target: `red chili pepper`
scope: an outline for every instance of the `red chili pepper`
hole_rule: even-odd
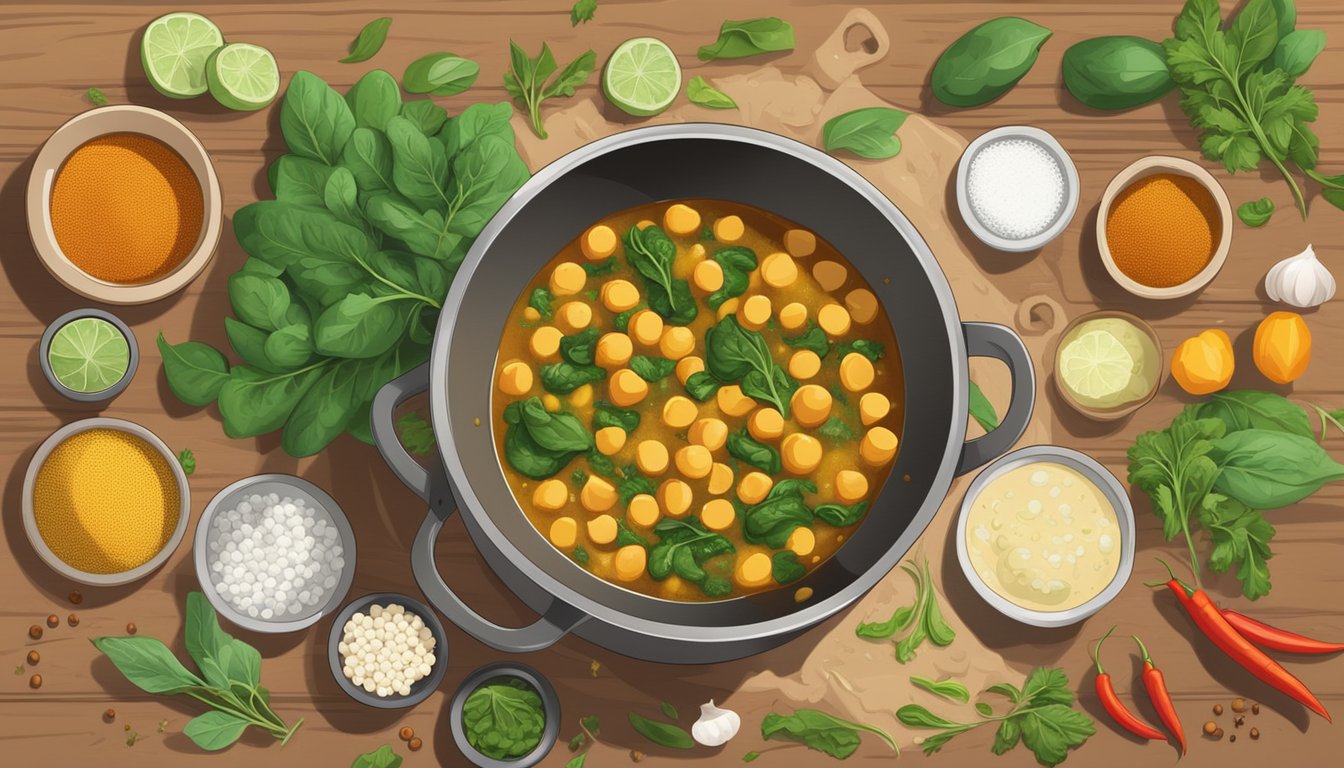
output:
[[[1223,609],[1221,613],[1228,623],[1243,636],[1254,643],[1271,649],[1285,652],[1305,654],[1324,654],[1344,651],[1344,644],[1326,642],[1300,635],[1268,625],[1229,609]]]
[[[1211,601],[1202,589],[1193,590],[1173,575],[1166,584],[1189,614],[1200,631],[1225,653],[1259,679],[1329,720],[1331,715],[1304,684],[1238,632]]]
[[[1182,726],[1167,688],[1162,672],[1155,667],[1150,656],[1141,640],[1136,636],[1132,636],[1138,644],[1144,663],[1142,679],[1150,699],[1163,723],[1176,738],[1182,754],[1186,754],[1186,742]]]
[[[1111,676],[1103,670],[1099,657],[1101,646],[1114,630],[1116,626],[1112,626],[1098,642],[1093,657],[1097,672],[1095,683],[1096,692],[1103,707],[1116,723],[1132,733],[1149,740],[1166,740],[1166,736],[1131,713],[1119,699],[1113,687]]]

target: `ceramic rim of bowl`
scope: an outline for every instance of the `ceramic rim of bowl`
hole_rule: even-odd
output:
[[[439,688],[447,668],[448,658],[448,640],[443,624],[433,610],[421,602],[403,594],[388,592],[368,593],[350,601],[337,613],[330,630],[327,645],[328,665],[339,687],[355,701],[380,709],[400,709],[413,707],[426,699]],[[412,691],[408,696],[395,695],[380,697],[357,686],[343,675],[343,661],[338,647],[344,635],[344,626],[353,614],[377,603],[385,607],[390,604],[401,604],[408,612],[420,617],[435,639],[435,660],[429,675],[411,684]]]
[[[1049,243],[1065,230],[1076,213],[1080,197],[1080,182],[1077,170],[1070,155],[1051,133],[1032,126],[1010,125],[993,129],[982,134],[969,144],[959,159],[955,179],[955,188],[958,206],[962,220],[970,230],[982,243],[1000,251],[1017,253],[1034,251]],[[977,153],[992,142],[1013,138],[1024,139],[1040,146],[1055,160],[1064,179],[1064,203],[1054,221],[1038,234],[1022,239],[1005,238],[990,231],[978,218],[969,200],[968,181],[970,165]]]
[[[53,432],[38,448],[30,461],[24,477],[22,514],[25,532],[30,543],[47,566],[65,578],[90,586],[118,586],[139,580],[162,566],[182,542],[190,517],[190,494],[187,478],[177,458],[159,438],[145,427],[126,420],[103,417],[94,417],[70,423]],[[90,573],[71,566],[53,552],[42,537],[36,523],[33,495],[37,474],[54,449],[71,436],[94,429],[109,429],[123,432],[139,438],[155,449],[167,463],[178,486],[179,496],[178,520],[173,533],[163,547],[146,562],[130,570],[111,574]]]
[[[1209,284],[1220,271],[1230,251],[1233,227],[1231,206],[1225,191],[1215,178],[1201,166],[1186,159],[1163,155],[1151,155],[1134,161],[1117,173],[1107,185],[1098,207],[1096,227],[1096,240],[1102,263],[1113,280],[1131,294],[1146,299],[1165,300],[1185,297],[1200,290]],[[1220,213],[1221,223],[1219,239],[1209,263],[1196,275],[1183,283],[1168,287],[1152,287],[1139,282],[1124,273],[1114,261],[1107,241],[1106,230],[1109,212],[1117,196],[1139,179],[1161,173],[1169,173],[1192,178],[1208,191]]]
[[[558,697],[551,683],[539,672],[523,664],[508,662],[498,662],[485,665],[474,670],[459,686],[453,695],[449,709],[450,725],[454,740],[461,751],[473,764],[485,768],[528,768],[542,761],[554,747],[558,739],[561,711]],[[514,760],[499,760],[480,753],[467,739],[462,723],[464,705],[468,696],[486,682],[499,677],[515,677],[529,684],[541,699],[545,720],[540,740],[532,751]]]
[[[1055,340],[1052,358],[1054,366],[1051,376],[1055,390],[1070,407],[1084,416],[1097,421],[1114,421],[1129,415],[1150,402],[1155,397],[1166,377],[1166,356],[1160,338],[1150,324],[1136,315],[1120,310],[1104,309],[1082,314],[1066,324]],[[1097,408],[1083,404],[1067,388],[1058,375],[1060,354],[1063,348],[1063,342],[1073,331],[1086,322],[1109,318],[1121,319],[1131,324],[1152,342],[1157,352],[1157,372],[1154,383],[1143,397],[1121,406],[1110,408]]]
[[[1021,623],[1042,628],[1056,628],[1075,624],[1098,612],[1120,593],[1132,573],[1135,544],[1135,522],[1132,506],[1125,490],[1116,477],[1093,458],[1075,450],[1053,445],[1036,445],[1019,449],[1003,456],[986,466],[970,484],[959,507],[955,530],[957,557],[964,576],[978,595],[999,613]],[[1060,464],[1077,472],[1096,486],[1100,493],[1113,507],[1120,530],[1121,550],[1116,574],[1099,593],[1076,607],[1059,611],[1041,611],[1023,607],[994,591],[982,578],[971,563],[966,541],[967,520],[971,506],[990,482],[1012,469],[1035,462]]]
[[[221,490],[208,502],[196,526],[193,543],[193,557],[197,579],[203,594],[221,616],[237,626],[260,633],[277,634],[302,630],[316,623],[337,609],[345,599],[353,582],[356,559],[356,545],[354,533],[347,517],[337,502],[321,488],[303,478],[281,473],[268,473],[247,477],[232,483]],[[302,495],[325,512],[338,532],[345,564],[325,601],[311,613],[297,619],[263,619],[240,613],[220,596],[210,578],[208,540],[212,522],[225,503],[263,485],[283,486],[295,495]],[[270,493],[275,489],[268,488],[263,492]]]
[[[108,312],[93,308],[82,308],[62,314],[48,325],[41,338],[39,346],[39,363],[48,382],[58,393],[71,400],[88,403],[101,402],[112,399],[125,390],[138,370],[139,358],[138,344],[132,331],[120,318]],[[85,392],[69,388],[58,379],[52,369],[49,357],[51,344],[56,334],[65,326],[77,320],[91,317],[106,321],[114,326],[127,341],[129,353],[127,369],[120,379],[110,387],[96,392]]]
[[[42,264],[65,287],[87,298],[118,305],[142,304],[163,298],[183,288],[199,275],[212,258],[220,239],[223,219],[221,186],[207,151],[194,134],[180,122],[161,111],[133,105],[116,105],[89,110],[73,117],[53,132],[38,152],[28,178],[26,205],[29,238]],[[192,171],[199,184],[203,200],[201,230],[195,245],[170,272],[148,282],[125,284],[101,280],[86,273],[67,258],[59,247],[50,218],[51,196],[57,174],[71,155],[88,142],[103,136],[120,133],[139,134],[158,141],[178,154]]]

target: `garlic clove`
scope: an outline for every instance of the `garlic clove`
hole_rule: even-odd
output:
[[[1336,292],[1336,282],[1332,274],[1317,258],[1310,244],[1301,253],[1278,262],[1270,269],[1265,278],[1265,291],[1271,300],[1300,308],[1313,308],[1330,300]]]
[[[740,716],[734,711],[718,707],[712,699],[707,703],[701,705],[701,714],[691,729],[691,735],[696,742],[704,746],[716,747],[724,744],[737,735],[741,725]]]

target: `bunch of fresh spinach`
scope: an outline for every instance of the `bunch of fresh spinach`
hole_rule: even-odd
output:
[[[763,718],[761,729],[763,738],[784,740],[800,743],[812,750],[817,751],[837,759],[846,759],[855,752],[860,744],[862,733],[867,732],[879,736],[898,756],[900,751],[896,741],[882,729],[869,725],[843,719],[822,711],[813,709],[798,709],[788,716],[770,712]]]
[[[302,718],[288,727],[271,708],[269,692],[260,683],[261,655],[255,648],[227,634],[220,628],[215,612],[201,592],[188,593],[186,604],[185,645],[200,674],[188,670],[162,641],[144,636],[98,637],[91,641],[131,683],[148,693],[162,695],[184,695],[208,705],[211,710],[192,719],[182,731],[200,748],[211,751],[223,749],[237,741],[249,726],[256,726],[268,732],[284,745],[303,723]]]
[[[910,631],[895,643],[895,654],[897,661],[903,664],[913,659],[917,649],[926,639],[938,647],[945,647],[951,644],[955,638],[955,632],[947,623],[938,604],[932,576],[927,559],[918,570],[912,561],[902,564],[902,568],[915,582],[917,593],[916,601],[912,605],[898,607],[887,621],[872,623],[860,623],[855,630],[856,636],[871,639],[890,639],[899,632]]]
[[[725,536],[707,530],[699,520],[693,516],[682,520],[667,517],[659,521],[653,531],[660,541],[651,548],[648,557],[648,570],[651,577],[660,582],[674,573],[682,579],[695,584],[709,597],[722,597],[732,591],[732,583],[722,574],[709,573],[705,565],[714,558],[735,552],[735,547]]]
[[[1070,750],[1082,746],[1096,730],[1092,719],[1073,707],[1075,697],[1065,673],[1057,668],[1037,668],[1030,673],[1021,688],[1008,683],[995,684],[986,690],[1004,696],[1011,702],[1011,708],[1002,715],[994,715],[987,705],[976,705],[981,720],[967,723],[955,722],[939,716],[922,706],[913,704],[902,706],[896,714],[901,723],[909,727],[936,730],[935,734],[922,740],[922,749],[928,756],[938,751],[955,736],[989,724],[998,724],[991,750],[997,755],[1005,754],[1020,742],[1033,752],[1039,764],[1050,767],[1063,763]]]
[[[1167,540],[1183,535],[1197,584],[1201,577],[1194,536],[1195,524],[1204,529],[1212,545],[1207,564],[1215,572],[1225,572],[1234,566],[1244,594],[1254,601],[1271,590],[1267,561],[1272,555],[1270,544],[1276,530],[1258,511],[1292,505],[1318,491],[1325,483],[1344,479],[1344,466],[1334,461],[1315,439],[1307,411],[1282,396],[1254,389],[1219,392],[1206,401],[1187,406],[1166,429],[1142,433],[1128,452],[1130,482],[1148,494]],[[1344,417],[1344,411],[1332,413],[1313,405],[1322,420],[1322,429]]]
[[[506,427],[504,449],[506,461],[516,472],[533,479],[544,479],[556,475],[575,458],[595,447],[593,436],[576,416],[568,413],[547,411],[538,396],[526,400],[512,402],[504,410],[503,417]]]
[[[288,454],[305,457],[321,450],[344,431],[370,443],[369,405],[379,387],[427,358],[435,322],[449,286],[470,244],[497,210],[529,175],[515,148],[508,104],[473,105],[451,120],[443,109],[429,100],[402,102],[396,81],[384,71],[366,73],[343,97],[316,76],[302,70],[293,76],[280,107],[280,128],[290,151],[272,165],[267,176],[277,199],[245,205],[233,217],[235,235],[250,258],[229,278],[228,291],[236,317],[224,320],[230,346],[243,363],[231,366],[220,351],[202,342],[169,343],[160,335],[158,343],[170,389],[184,402],[199,407],[217,401],[226,434],[237,439],[283,429],[281,445]]]
[[[546,714],[540,697],[534,688],[525,681],[515,677],[501,677],[486,682],[471,692],[464,702],[462,710],[462,727],[469,744],[480,753],[495,760],[516,760],[531,753],[541,741],[546,722]]]
[[[768,344],[760,333],[742,327],[738,322],[736,314],[725,317],[706,332],[705,345],[706,370],[721,383],[738,383],[745,395],[773,405],[786,419],[789,414],[790,399],[799,385],[773,358]]]
[[[1250,0],[1224,27],[1218,0],[1188,0],[1174,22],[1174,36],[1163,42],[1167,66],[1182,94],[1181,105],[1194,127],[1202,131],[1201,147],[1205,158],[1221,161],[1230,172],[1253,171],[1267,159],[1287,182],[1303,219],[1308,214],[1304,195],[1287,166],[1290,162],[1322,187],[1322,198],[1344,210],[1344,175],[1326,176],[1315,170],[1319,157],[1319,139],[1309,126],[1317,118],[1318,109],[1312,92],[1294,81],[1306,72],[1325,44],[1322,31],[1296,29],[1296,11],[1292,0]]]

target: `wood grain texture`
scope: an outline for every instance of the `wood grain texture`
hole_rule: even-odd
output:
[[[20,498],[23,472],[37,444],[61,424],[100,413],[142,423],[176,449],[192,447],[201,467],[191,481],[195,514],[223,485],[260,470],[303,474],[338,497],[356,528],[361,552],[352,595],[384,589],[416,593],[406,553],[423,511],[368,448],[344,438],[322,456],[298,461],[283,454],[276,436],[234,442],[223,436],[215,411],[182,407],[166,390],[153,340],[158,331],[224,344],[225,280],[245,257],[229,233],[203,276],[174,298],[116,312],[135,328],[142,352],[141,370],[128,390],[105,408],[81,406],[59,399],[41,376],[35,350],[46,322],[85,303],[48,277],[29,247],[23,202],[30,161],[47,134],[87,106],[83,91],[97,85],[112,100],[166,109],[187,124],[210,150],[223,185],[226,214],[264,193],[263,167],[281,151],[276,111],[228,114],[207,98],[175,103],[151,91],[140,69],[137,39],[146,22],[180,3],[69,3],[48,1],[0,5],[0,358],[8,366],[0,385],[0,466],[5,470],[0,580],[7,588],[0,616],[0,743],[4,764],[99,765],[347,765],[358,754],[395,741],[398,726],[412,725],[427,743],[406,765],[463,765],[445,722],[448,696],[470,670],[498,656],[450,626],[447,673],[441,691],[410,712],[377,712],[348,701],[329,677],[324,652],[329,621],[291,637],[244,636],[263,651],[265,678],[282,717],[307,723],[285,750],[252,734],[225,756],[203,756],[179,731],[198,709],[144,695],[129,686],[85,641],[98,634],[119,634],[130,620],[146,635],[173,639],[179,654],[182,600],[196,585],[188,545],[181,546],[163,570],[139,584],[113,589],[82,588],[84,604],[72,608],[65,599],[72,587],[39,564],[21,529]],[[1050,294],[1071,316],[1097,306],[1124,306],[1151,319],[1168,350],[1199,329],[1222,326],[1235,338],[1241,364],[1234,385],[1264,386],[1249,362],[1249,331],[1268,310],[1258,281],[1271,264],[1310,243],[1343,278],[1344,215],[1317,201],[1306,223],[1292,211],[1286,186],[1269,175],[1216,173],[1234,204],[1269,194],[1281,209],[1263,230],[1238,227],[1224,273],[1197,298],[1137,306],[1104,277],[1092,238],[1096,201],[1113,172],[1137,157],[1159,151],[1196,159],[1198,142],[1172,98],[1125,113],[1101,116],[1074,103],[1059,86],[1059,60],[1068,44],[1100,33],[1164,37],[1180,2],[939,2],[868,3],[892,34],[892,54],[861,74],[866,85],[891,103],[924,113],[968,138],[995,126],[1025,122],[1051,131],[1072,154],[1082,179],[1082,205],[1068,232],[1035,257],[987,256],[979,264],[1011,298]],[[797,52],[771,60],[783,69],[800,68],[851,5],[811,0],[723,0],[601,1],[595,22],[571,29],[567,0],[395,0],[389,2],[195,3],[231,38],[273,49],[285,75],[308,68],[343,90],[371,66],[399,75],[410,61],[431,50],[451,50],[481,63],[479,85],[442,103],[452,112],[476,100],[501,100],[509,37],[531,50],[547,40],[563,61],[592,46],[601,58],[628,36],[656,34],[678,51],[689,74],[748,72],[758,61],[700,64],[693,51],[714,38],[720,20],[774,14],[790,19],[797,31]],[[1276,759],[1303,765],[1334,764],[1344,744],[1344,732],[1287,705],[1203,643],[1192,649],[1187,622],[1165,601],[1132,586],[1083,631],[1035,632],[989,617],[959,575],[943,569],[948,600],[971,631],[1022,671],[1037,663],[1059,664],[1081,685],[1085,709],[1100,716],[1086,673],[1092,629],[1115,622],[1141,633],[1172,681],[1193,746],[1186,765],[1239,765]],[[655,715],[659,699],[674,701],[689,720],[694,703],[727,695],[747,676],[766,669],[787,676],[807,654],[814,632],[779,650],[732,664],[677,669],[633,661],[573,639],[526,659],[554,681],[564,708],[566,738],[580,715],[597,713],[608,727],[587,768],[624,765],[631,747],[652,752],[646,764],[686,763],[693,758],[649,749],[623,723],[630,708]],[[1275,512],[1274,592],[1252,612],[1287,627],[1328,637],[1344,637],[1343,486],[1333,486],[1296,508]],[[945,45],[970,26],[1003,12],[1024,16],[1055,31],[1032,72],[1003,99],[985,108],[955,111],[930,102],[927,71]],[[1344,172],[1344,5],[1330,0],[1299,0],[1299,27],[1324,29],[1332,42],[1303,81],[1317,93],[1323,168]],[[1123,477],[1125,450],[1136,433],[1166,423],[1186,399],[1168,382],[1156,401],[1125,422],[1097,426],[1056,407],[1056,441],[1089,452]],[[454,519],[442,537],[438,556],[445,576],[496,621],[522,623],[528,614],[488,570]],[[1292,395],[1344,408],[1344,300],[1309,315],[1318,356]],[[1205,744],[1195,734],[1214,703],[1234,696],[1266,697],[1259,742]],[[1105,766],[1176,760],[1168,749],[1136,746],[1100,721],[1098,735],[1068,764]],[[691,752],[696,765],[734,765],[760,742],[755,729],[764,711],[803,704],[761,694],[743,698],[744,735],[725,750]],[[1333,711],[1344,712],[1344,660],[1331,658],[1291,663]],[[1035,765],[1025,750],[991,759],[986,732],[951,743],[931,764]],[[371,62],[337,64],[362,24],[381,14],[395,18],[386,47]],[[1159,525],[1141,498],[1137,503],[1141,557],[1178,548],[1161,543]],[[75,610],[83,617],[77,630],[63,625],[35,644],[25,640],[28,625]],[[827,764],[823,758],[769,745],[758,766]],[[9,674],[33,646],[42,653],[43,689],[29,691],[26,676]],[[865,743],[854,759],[861,763],[890,759],[883,746]],[[1109,664],[1127,692],[1130,674],[1117,643]],[[1211,591],[1231,596],[1236,584],[1227,577],[1212,580]],[[570,757],[561,745],[544,764],[559,767]],[[850,625],[858,619],[846,611],[824,626]],[[143,737],[127,748],[125,724]],[[115,724],[100,719],[109,705],[118,710]],[[1136,574],[1155,575],[1150,562],[1140,562]],[[910,748],[902,760],[925,760]]]

